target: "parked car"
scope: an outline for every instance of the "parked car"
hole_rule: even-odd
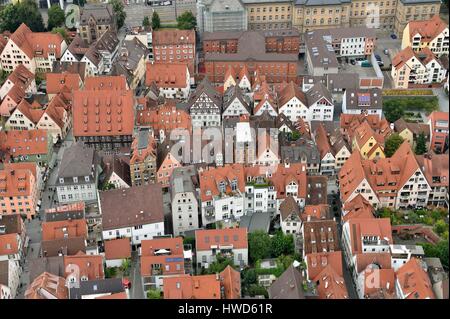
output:
[[[397,39],[397,36],[395,34],[391,34],[391,38],[393,39]]]
[[[381,56],[377,54],[375,54],[375,57],[377,61],[382,61]]]
[[[350,63],[353,65],[357,64],[356,63],[356,61],[354,60],[350,60]]]

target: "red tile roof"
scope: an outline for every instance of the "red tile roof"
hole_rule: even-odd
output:
[[[74,73],[65,72],[61,73],[46,73],[46,83],[47,87],[46,88],[47,94],[55,94],[59,93],[61,89],[65,86],[70,90],[79,90],[80,86],[81,79],[79,73]]]
[[[2,170],[0,170],[0,193],[2,197],[31,196],[33,186],[36,188],[35,184],[36,180],[33,174],[29,169],[17,168],[5,168]]]
[[[393,269],[378,269],[376,266],[371,268],[365,269],[363,274],[364,278],[364,294],[366,298],[368,297],[375,296],[381,289],[384,294],[393,295],[395,294],[395,273]]]
[[[196,245],[196,251],[211,250],[211,245],[224,246],[233,246],[233,249],[248,249],[247,228],[231,228],[227,229],[198,230],[195,231]]]
[[[47,154],[49,150],[48,133],[46,130],[25,130],[21,131],[17,130],[12,130],[5,132],[0,132],[0,150],[2,147],[6,149],[11,156],[15,157],[24,155],[28,155]]]
[[[409,28],[409,34],[411,43],[413,38],[416,34],[420,34],[421,38],[421,42],[429,43],[432,40],[449,26],[440,18],[438,14],[435,14],[431,19],[427,20],[410,21],[408,24]]]
[[[87,224],[85,219],[81,219],[77,220],[69,220],[50,222],[46,222],[42,223],[42,240],[44,241],[68,238],[82,237],[87,238]]]
[[[152,40],[154,46],[163,45],[179,45],[190,44],[195,45],[196,41],[195,30],[183,30],[173,29],[171,30],[163,30],[153,31],[152,36],[153,34]]]
[[[389,218],[364,219],[360,218],[361,219],[352,219],[348,221],[349,225],[350,235],[351,249],[353,254],[362,253],[362,236],[368,236],[377,237],[381,240],[386,240],[388,244],[393,244],[391,224]]]
[[[224,289],[224,295],[225,299],[240,299],[241,295],[241,283],[240,272],[234,269],[230,266],[227,266],[220,274],[222,285]]]
[[[345,203],[343,209],[347,213],[342,217],[342,221],[345,222],[351,219],[362,218],[374,218],[374,209],[370,203],[360,194],[357,194],[352,200]]]
[[[245,189],[244,166],[240,164],[234,164],[230,165],[226,165],[222,167],[209,168],[199,173],[200,185],[200,192],[201,200],[204,201],[212,200],[213,197],[219,195],[220,193],[218,186],[221,181],[225,182],[226,192],[231,192],[231,183],[233,180],[237,180],[237,188],[243,193]]]
[[[104,76],[86,77],[84,84],[84,89],[87,90],[127,90],[128,86],[126,78],[124,75],[119,75],[115,76]]]
[[[99,255],[87,255],[82,252],[80,252],[73,256],[64,256],[64,266],[66,270],[66,277],[72,273],[72,269],[76,269],[79,271],[78,274],[80,279],[85,276],[90,280],[104,279],[103,257]]]
[[[133,92],[130,90],[126,91],[120,90],[105,90],[100,94],[95,90],[74,91],[73,102],[73,128],[74,136],[105,136],[132,135],[134,124],[134,103]]]
[[[35,75],[30,71],[22,64],[19,64],[10,74],[7,79],[16,85],[18,85],[24,89],[25,90],[31,83],[35,78]]]
[[[164,104],[157,107],[148,108],[147,110],[137,111],[136,114],[136,119],[137,125],[146,126],[152,127],[154,131],[159,133],[160,129],[168,133],[175,129],[185,129],[190,131],[192,126],[191,122],[191,118],[188,112],[184,110],[177,108],[174,102],[169,101]]]
[[[148,240],[143,240],[141,243],[141,276],[152,276],[152,265],[157,264],[162,266],[160,268],[163,275],[169,275],[184,274],[184,254],[183,241],[181,237],[174,238],[164,238]]]
[[[68,299],[68,290],[65,279],[49,273],[48,272],[44,272],[33,281],[30,285],[25,292],[25,299]]]
[[[285,87],[281,89],[278,95],[278,106],[281,107],[285,105],[288,102],[294,97],[296,97],[302,103],[307,106],[305,95],[295,83],[291,81]]]
[[[406,299],[435,299],[435,296],[433,292],[431,283],[429,277],[420,264],[419,260],[415,258],[411,258],[407,263],[402,266],[397,270],[396,275],[397,280]]]
[[[128,238],[120,238],[122,239],[108,240],[104,242],[105,252],[105,259],[107,260],[122,259],[130,258],[131,256],[131,248],[130,239]]]
[[[188,76],[188,67],[186,63],[177,63],[147,63],[146,68],[146,77],[145,84],[149,87],[154,81],[158,88],[184,88],[189,85]]]
[[[20,253],[19,252],[19,240],[20,236],[16,233],[10,233],[12,234],[8,234],[0,235],[0,256],[5,256],[16,254]]]
[[[189,276],[191,275],[178,275],[180,276],[166,277],[163,279],[164,291],[164,299],[221,299],[220,282],[215,275]]]
[[[41,57],[48,58],[49,53],[53,53],[55,55],[56,59],[60,59],[62,54],[61,49],[61,45],[64,40],[59,33],[43,32],[32,32],[23,22],[16,31],[12,34],[10,38],[30,59],[34,57]]]

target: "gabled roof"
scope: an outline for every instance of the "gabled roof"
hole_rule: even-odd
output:
[[[396,275],[397,281],[403,294],[405,299],[435,299],[430,280],[427,274],[422,267],[420,261],[413,257],[407,263],[402,266],[397,270]]]
[[[104,75],[102,76],[86,77],[84,85],[84,90],[128,90],[128,84],[127,86],[126,76],[121,75],[112,76]]]
[[[59,33],[43,32],[33,32],[23,22],[16,31],[11,35],[10,40],[14,42],[27,56],[30,59],[37,57],[42,57],[47,58],[50,53],[54,54],[56,59],[61,58],[62,53],[61,49],[61,45],[64,40]]]
[[[240,272],[234,269],[229,265],[220,273],[221,285],[224,290],[224,299],[240,299],[241,295],[241,281]]]
[[[36,130],[12,130],[5,132],[0,132],[0,141],[3,141],[0,144],[0,149],[5,149],[11,156],[16,157],[24,155],[38,155],[47,154],[49,151],[49,144],[48,140],[49,136],[47,130]]]
[[[347,213],[342,217],[343,223],[351,219],[364,218],[374,218],[374,209],[370,203],[360,194],[357,194],[352,200],[345,203],[343,209]]]
[[[294,97],[296,97],[300,102],[306,106],[307,104],[306,98],[305,95],[295,83],[291,81],[289,84],[288,84],[282,89],[281,90],[278,95],[278,106],[281,107],[285,105],[288,102]]]
[[[207,201],[220,194],[219,185],[222,181],[225,183],[225,192],[231,192],[231,181],[236,180],[237,184],[237,188],[243,193],[245,189],[244,166],[240,164],[232,164],[230,165],[224,165],[223,167],[209,168],[199,173],[200,185],[200,196],[202,201]]]
[[[189,110],[195,103],[197,107],[202,107],[212,106],[216,107],[220,109],[222,108],[222,96],[212,85],[207,76],[202,81],[197,87],[195,91],[190,95],[187,107]],[[211,99],[214,105],[209,105],[199,99],[203,93],[210,99]]]
[[[318,82],[306,92],[306,96],[307,106],[310,107],[310,106],[324,98],[328,101],[327,102],[333,105],[333,101],[332,96],[330,92],[321,82]]]
[[[438,187],[436,186],[444,187],[448,187],[449,183],[449,154],[426,154],[422,155],[416,155],[416,159],[420,167],[428,182],[431,187]]]
[[[293,214],[299,217],[300,215],[300,207],[292,196],[288,196],[280,205],[279,209],[280,211],[281,220],[286,220],[286,218]]]
[[[25,299],[68,299],[68,290],[66,286],[66,282],[64,278],[51,274],[47,272],[44,272],[33,281],[30,285],[25,292]]]
[[[46,73],[47,88],[46,88],[47,94],[55,94],[59,93],[62,87],[66,86],[70,90],[78,90],[80,87],[80,83],[81,79],[79,74],[77,73],[61,72],[63,73]]]
[[[441,33],[447,28],[448,30],[448,25],[440,18],[438,14],[435,14],[431,19],[427,20],[410,21],[408,24],[409,28],[409,34],[411,43],[413,38],[418,34],[421,36],[421,42],[429,43],[431,41],[437,36]]]
[[[197,276],[181,275],[163,278],[164,290],[164,299],[220,299],[221,297],[220,280],[217,280],[216,275],[203,275]]]
[[[24,89],[26,89],[29,85],[35,78],[35,75],[30,71],[22,64],[19,64],[9,75],[7,79],[8,80],[12,82],[13,84],[18,85]]]
[[[243,94],[243,93],[240,87],[236,85],[236,86],[232,85],[224,92],[223,99],[224,102],[223,107],[224,112],[235,99],[238,99],[239,101],[247,111],[251,115],[251,111],[250,102],[247,96]]]
[[[305,294],[303,290],[303,278],[301,272],[292,265],[287,268],[283,274],[272,283],[268,290],[269,298],[272,299],[305,299]]]
[[[372,218],[364,219],[360,218],[358,219],[352,219],[348,221],[349,225],[350,235],[351,249],[353,255],[360,253],[362,253],[362,236],[372,236],[378,237],[382,241],[386,241],[386,245],[393,244],[391,224],[389,218],[378,218],[374,219]]]
[[[45,241],[61,239],[66,238],[71,238],[82,237],[87,238],[87,223],[85,219],[79,219],[77,220],[69,220],[46,222],[42,223],[42,240]]]
[[[80,252],[75,255],[71,256],[64,256],[64,263],[66,271],[66,276],[70,275],[72,271],[67,271],[68,269],[72,270],[75,266],[79,271],[78,276],[81,276],[78,278],[86,277],[90,280],[104,279],[103,256],[99,255],[87,255],[82,252]]]
[[[326,131],[324,126],[323,126],[321,122],[315,133],[315,141],[320,153],[322,159],[329,153],[334,156],[335,154],[333,148],[332,148],[328,138],[328,134]]]
[[[154,81],[159,88],[185,88],[189,86],[188,71],[188,65],[185,63],[152,63],[148,62],[146,66],[146,72],[145,85],[150,86]]]

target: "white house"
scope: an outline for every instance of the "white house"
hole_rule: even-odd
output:
[[[321,82],[318,82],[306,92],[306,98],[308,110],[306,119],[309,123],[311,121],[333,121],[334,107],[333,99],[331,94],[328,90]]]
[[[222,103],[223,103],[221,94],[213,87],[206,76],[197,87],[195,91],[190,94],[187,106],[190,114],[193,127],[204,127],[219,126],[221,123]]]
[[[280,218],[281,228],[284,234],[299,234],[301,229],[300,207],[299,206],[293,197],[289,196],[282,202],[279,208],[280,214]]]
[[[16,85],[18,85],[23,88],[25,93],[36,93],[37,91],[35,79],[35,75],[26,68],[23,64],[19,64],[12,72],[7,78],[3,84],[0,89],[0,100],[3,100],[7,93]]]
[[[306,121],[309,121],[309,112],[305,95],[294,83],[295,82],[290,82],[286,87],[281,90],[278,96],[278,102],[279,112],[284,114],[295,124],[299,118],[301,118]]]
[[[223,111],[222,118],[244,115],[250,115],[251,113],[250,104],[251,102],[246,95],[243,94],[242,89],[238,86],[231,86],[224,92],[223,101]]]
[[[210,264],[216,260],[216,256],[219,254],[233,259],[234,264],[242,269],[244,267],[248,264],[248,249],[247,228],[230,228],[226,229],[199,230],[195,231],[197,265],[197,269],[208,268]]]
[[[139,246],[142,240],[153,239],[153,237],[165,235],[163,204],[162,200],[163,196],[160,184],[150,184],[123,189],[117,189],[100,192],[99,197],[100,204],[99,205],[102,218],[102,236],[104,240],[116,239],[126,237],[131,239],[131,244],[135,246]]]
[[[184,100],[188,98],[190,90],[191,79],[187,63],[157,63],[149,62],[146,67],[146,76],[145,83],[149,88],[154,82],[160,90],[160,95],[170,99],[178,98]]]

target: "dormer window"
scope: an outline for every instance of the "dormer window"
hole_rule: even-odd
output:
[[[90,180],[89,176],[85,176],[85,181],[87,182],[91,181]]]
[[[62,184],[64,183],[64,178],[59,178],[59,183]]]
[[[231,184],[231,188],[234,192],[237,188],[237,181],[235,178],[234,180],[232,180]]]
[[[225,193],[225,183],[226,182],[222,181],[219,183],[219,191],[223,193],[224,191]]]
[[[78,177],[73,177],[73,181],[74,183],[78,183]]]

